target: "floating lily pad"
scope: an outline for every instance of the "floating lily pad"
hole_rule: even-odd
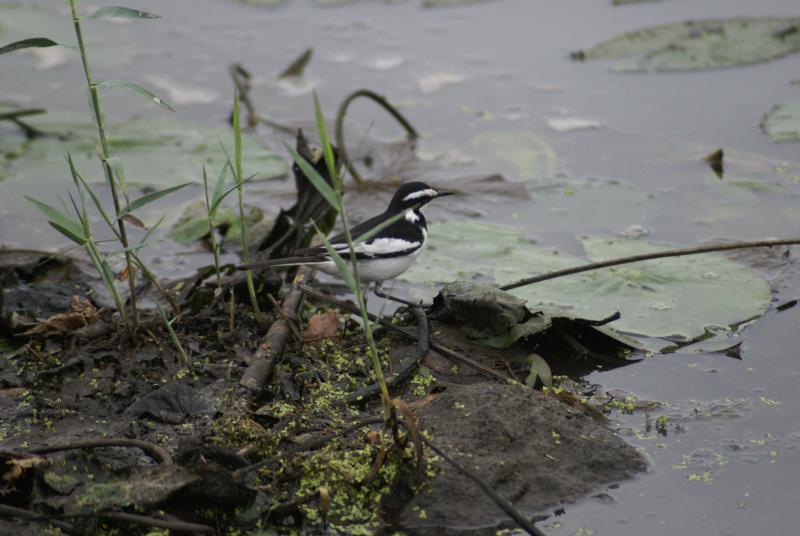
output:
[[[623,71],[666,71],[699,70],[739,66],[768,61],[800,50],[800,18],[780,17],[744,17],[740,18],[701,20],[655,26],[618,35],[591,48],[573,53],[573,59],[618,59],[616,69]]]
[[[615,329],[640,335],[688,341],[704,335],[707,329],[727,330],[741,322],[761,316],[771,300],[771,291],[767,282],[750,268],[718,255],[702,255],[649,261],[579,274],[510,290],[514,296],[526,300],[529,309],[559,310],[572,316],[601,321],[618,310],[623,317],[613,323]],[[534,246],[517,229],[471,221],[452,221],[448,223],[432,225],[430,229],[430,247],[420,257],[416,265],[403,276],[406,280],[428,283],[483,277],[500,283],[508,283],[528,276],[601,260],[669,249],[638,240],[592,237],[581,240],[590,260],[583,260]]]
[[[800,100],[795,100],[774,107],[764,118],[762,122],[762,127],[770,137],[772,141],[780,142],[785,141],[792,141],[800,139]]]
[[[530,132],[485,132],[474,138],[474,144],[490,152],[497,157],[511,163],[516,169],[521,179],[526,180],[538,180],[552,178],[556,171],[557,157],[553,148],[543,139]]]
[[[128,183],[161,187],[174,185],[193,180],[201,182],[203,164],[216,173],[226,161],[218,139],[232,138],[226,128],[167,118],[152,118],[148,117],[106,125],[107,138],[113,155],[118,156],[123,163]],[[4,173],[7,181],[44,182],[51,185],[55,179],[70,181],[65,155],[70,152],[78,170],[82,172],[87,180],[98,182],[103,180],[95,145],[97,133],[93,125],[74,121],[59,121],[46,115],[29,120],[38,128],[53,135],[17,144],[14,155],[6,154],[7,161]],[[245,135],[243,141],[243,159],[246,173],[259,173],[254,180],[262,180],[286,174],[287,166],[283,158],[268,151],[256,137]]]

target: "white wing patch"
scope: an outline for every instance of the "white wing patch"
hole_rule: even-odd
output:
[[[422,244],[418,241],[409,241],[397,238],[378,238],[368,242],[357,244],[355,248],[356,252],[365,255],[370,256],[392,254],[413,250],[417,248]]]
[[[403,201],[409,201],[423,197],[435,197],[439,193],[434,189],[430,188],[428,189],[420,190],[407,195],[403,199]]]

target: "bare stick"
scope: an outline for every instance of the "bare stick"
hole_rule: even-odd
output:
[[[239,384],[246,389],[251,399],[257,398],[264,386],[271,380],[276,366],[281,358],[291,333],[290,325],[287,318],[281,317],[271,325],[262,343],[259,344],[251,364],[244,372]],[[283,302],[283,309],[292,315],[296,315],[302,302],[304,284],[294,286]],[[301,281],[308,280],[313,277],[313,269],[303,265],[299,270],[295,279]]]
[[[409,139],[414,141],[419,136],[416,130],[410,123],[394,106],[390,104],[386,98],[368,89],[360,89],[347,96],[340,105],[337,112],[335,127],[336,146],[337,146],[340,158],[356,182],[360,187],[364,182],[363,177],[359,174],[350,158],[346,148],[344,136],[344,119],[348,108],[351,102],[357,98],[362,97],[369,98],[378,104],[400,123],[406,131]]]
[[[91,518],[96,517],[110,519],[176,531],[205,534],[213,534],[214,530],[210,526],[175,520],[169,520],[122,512],[94,512],[57,515],[42,515],[32,511],[7,505],[0,504],[0,516],[16,517],[29,520],[50,522],[62,528],[64,524],[54,521],[60,519],[68,519]]]
[[[501,286],[500,290],[509,290],[547,280],[608,267],[643,261],[662,258],[683,256],[740,249],[779,246],[800,244],[800,237],[791,239],[783,239],[743,242],[684,248],[618,258],[600,262],[587,264],[529,277]]]
[[[543,532],[534,526],[534,524],[524,516],[505,498],[500,495],[483,479],[475,473],[461,465],[423,435],[419,435],[424,443],[460,472],[473,481],[490,497],[495,504],[499,507],[521,527],[529,533],[535,536],[545,536]]]
[[[148,454],[160,464],[172,464],[173,460],[167,451],[162,447],[146,441],[133,439],[101,439],[41,447],[25,451],[32,454],[45,454],[69,450],[98,448],[111,447],[130,447],[139,448]]]

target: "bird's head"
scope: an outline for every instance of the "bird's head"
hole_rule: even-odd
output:
[[[421,207],[435,198],[453,194],[449,192],[440,191],[422,182],[416,181],[406,183],[400,186],[394,195],[389,206],[389,210],[393,212],[417,206]]]

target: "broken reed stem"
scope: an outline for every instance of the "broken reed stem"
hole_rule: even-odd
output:
[[[97,86],[93,79],[84,42],[76,0],[69,0],[70,8],[88,89],[95,122],[99,136],[103,170],[111,192],[116,217],[120,212],[120,203],[113,171],[108,161],[111,157],[106,137]],[[120,312],[130,333],[134,333],[138,320],[135,286],[135,275],[136,271],[130,254],[126,229],[123,218],[117,218],[120,242],[124,248],[130,293],[131,314],[129,318],[124,308]]]
[[[502,290],[510,290],[524,286],[548,280],[589,271],[625,264],[663,258],[683,256],[740,249],[795,245],[800,244],[800,237],[791,239],[783,239],[741,242],[684,248],[618,258],[600,262],[587,264],[525,278],[498,287]]]
[[[360,175],[351,160],[347,151],[344,136],[344,120],[348,108],[351,102],[357,98],[364,97],[369,99],[377,103],[402,125],[406,132],[409,140],[414,140],[419,137],[418,133],[411,123],[384,97],[368,89],[360,89],[348,95],[342,102],[338,108],[335,125],[335,130],[336,144],[341,159],[355,181],[360,187],[365,182],[364,178]]]

